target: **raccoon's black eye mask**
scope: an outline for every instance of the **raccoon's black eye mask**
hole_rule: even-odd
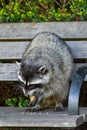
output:
[[[32,84],[34,85],[29,85],[29,90],[32,90],[36,88],[40,88],[41,86],[41,84]]]
[[[41,88],[42,85],[40,84],[33,84],[27,85],[27,82],[26,85],[20,81],[19,80],[20,87],[24,88],[25,86],[25,89],[32,90],[36,88]]]

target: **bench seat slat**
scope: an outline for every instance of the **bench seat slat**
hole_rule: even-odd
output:
[[[87,22],[82,22],[84,23],[80,22],[46,22],[44,23],[34,23],[36,24],[28,23],[5,23],[0,24],[0,39],[32,39],[35,34],[36,34],[43,31],[49,31],[54,32],[63,38],[87,38]]]
[[[46,115],[48,114],[44,115],[33,115],[29,114],[25,115],[16,115],[12,114],[14,115],[0,115],[0,126],[3,127],[3,126],[6,127],[6,126],[11,127],[66,127],[64,128],[69,127],[76,127],[83,124],[84,123],[83,118],[80,114],[80,116],[69,116],[71,117],[63,115],[62,116],[60,115],[54,114],[50,115],[52,114]]]
[[[5,126],[20,127],[65,127],[63,128],[72,127],[76,127],[82,124],[83,124],[84,121],[83,114],[79,115],[69,115],[68,116],[67,111],[61,112],[53,112],[53,110],[49,111],[48,109],[48,111],[44,111],[35,113],[31,113],[27,112],[26,114],[25,109],[27,108],[10,108],[8,108],[4,107],[0,108],[0,125],[1,127]],[[84,114],[85,116],[85,113]]]
[[[16,63],[0,63],[0,81],[17,81],[18,80],[17,75],[18,67]],[[75,64],[75,69],[73,70],[75,70],[79,67],[83,66],[87,66],[86,62],[85,64]],[[87,81],[87,76],[86,76],[84,81]],[[74,72],[73,73],[74,75]]]
[[[27,46],[30,42],[0,42],[0,59],[3,60],[3,59],[6,60],[11,59],[9,60],[14,59],[21,59],[24,52]],[[67,44],[71,50],[74,58],[79,59],[83,59],[87,58],[87,41],[66,41]]]

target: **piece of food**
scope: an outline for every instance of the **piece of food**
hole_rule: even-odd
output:
[[[35,96],[31,96],[30,99],[31,102],[35,100],[36,97]]]

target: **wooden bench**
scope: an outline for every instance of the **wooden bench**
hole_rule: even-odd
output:
[[[81,85],[83,81],[83,80],[87,81],[87,77],[85,77],[86,73],[86,67],[84,71],[84,67],[78,70],[79,67],[86,66],[87,59],[87,22],[52,22],[48,23],[12,23],[0,24],[0,81],[6,82],[11,81],[17,81],[17,71],[18,69],[16,64],[15,61],[21,59],[26,47],[35,35],[36,34],[43,31],[49,31],[53,32],[57,34],[64,39],[71,50],[74,58],[75,64],[75,70],[77,70],[74,74],[74,78],[71,78],[72,80],[69,96],[68,105],[68,109],[66,108],[64,112],[57,112],[49,111],[45,111],[34,113],[25,113],[24,110],[26,108],[14,108],[0,107],[0,127],[54,127],[59,127],[68,129],[78,127],[84,123],[85,122],[87,122],[87,108],[78,108],[80,91]],[[74,93],[73,92],[73,88],[74,90],[75,88]],[[79,112],[80,109],[80,114]]]

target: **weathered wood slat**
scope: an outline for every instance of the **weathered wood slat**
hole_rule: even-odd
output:
[[[0,80],[3,81],[17,81],[17,72],[18,68],[16,64],[7,63],[9,64],[0,63]]]
[[[68,116],[67,111],[61,112],[54,112],[51,110],[50,112],[49,110],[45,112],[45,110],[43,113],[43,111],[35,113],[31,113],[27,112],[26,114],[25,109],[26,108],[7,108],[1,107],[0,110],[0,127],[7,127],[5,126],[14,127],[54,127],[52,128],[57,127],[65,127],[63,128],[72,127],[76,127],[81,125],[82,124],[83,124],[85,116],[85,112],[84,114],[83,111],[81,115],[69,115]]]
[[[8,115],[4,114],[6,115],[0,115],[0,126],[3,127],[3,126],[6,127],[6,126],[9,127],[66,127],[64,128],[69,127],[75,127],[79,126],[85,122],[83,122],[83,118],[80,114],[80,116],[70,116],[70,117],[65,115],[61,115],[57,114],[59,115],[52,114],[51,116],[51,114],[47,115],[49,114],[33,115],[29,114],[25,115],[17,115],[19,114],[15,115],[14,114],[12,115]]]
[[[5,59],[3,60],[14,59],[21,59],[24,52],[26,48],[29,43],[30,42],[0,42],[0,58],[1,60]],[[80,59],[84,58],[87,58],[87,41],[66,41],[67,44],[71,50],[74,58],[80,58],[78,59],[82,58]]]
[[[16,63],[0,63],[0,81],[17,81],[18,80],[17,76],[18,66],[17,67]],[[74,69],[75,67],[74,71],[75,70],[79,67],[83,66],[87,66],[87,64],[75,64],[75,65]],[[87,76],[86,76],[84,81],[87,81]],[[74,72],[73,71],[73,73],[74,73]]]
[[[82,22],[84,23],[80,22],[46,22],[48,23],[44,22],[46,23],[34,23],[36,24],[28,23],[5,23],[0,24],[0,39],[32,39],[34,35],[40,32],[45,31],[50,31],[54,32],[59,35],[63,38],[86,38],[87,40],[87,22]]]
[[[21,59],[22,56],[25,50],[27,45],[28,45],[29,42],[0,42],[0,59],[5,59],[3,60],[7,59],[5,60],[12,59]]]

